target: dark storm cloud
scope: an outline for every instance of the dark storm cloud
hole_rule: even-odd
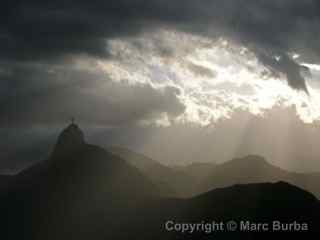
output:
[[[288,80],[288,84],[293,88],[304,90],[306,92],[308,92],[308,90],[302,74],[303,71],[309,71],[306,68],[298,64],[293,60],[289,58],[286,54],[279,56],[272,56],[263,54],[259,54],[261,55],[258,55],[259,60],[272,71],[276,76],[278,72],[279,73],[285,74]]]
[[[0,122],[1,126],[10,126],[21,125],[28,126],[37,126],[56,125],[66,121],[73,115],[83,123],[91,125],[128,125],[136,123],[142,120],[153,120],[158,118],[162,113],[166,113],[169,118],[180,115],[184,110],[184,106],[178,98],[179,90],[173,87],[169,87],[155,88],[148,84],[136,84],[132,86],[125,81],[117,82],[112,81],[102,73],[97,70],[90,72],[86,70],[78,69],[69,65],[50,67],[43,65],[28,67],[19,65],[14,67],[8,68],[8,73],[0,75],[0,86],[1,91],[0,102]]]
[[[7,67],[6,71],[0,71],[0,133],[4,140],[0,142],[0,175],[5,170],[11,173],[21,169],[33,163],[47,158],[55,143],[57,136],[61,129],[69,123],[71,117],[75,117],[76,120],[85,131],[87,126],[101,127],[99,126],[129,129],[135,126],[137,122],[145,120],[151,122],[159,118],[164,112],[170,119],[184,112],[184,105],[178,100],[179,90],[171,87],[164,87],[157,90],[148,84],[138,84],[131,86],[124,82],[114,82],[98,72],[88,72],[83,70],[75,69],[68,65],[66,67],[54,66],[60,70],[56,72],[54,68],[49,70],[48,66],[44,65],[28,67],[19,65],[12,67]]]
[[[170,10],[169,2],[137,0],[131,1],[127,0],[107,1],[80,1],[35,1],[37,0],[25,1],[21,1],[11,1],[5,5],[1,10],[1,24],[2,30],[0,36],[2,57],[23,59],[57,57],[67,54],[79,54],[83,53],[102,57],[106,56],[106,49],[105,39],[115,37],[126,36],[139,33],[142,28],[150,28],[156,21],[163,20],[178,19],[180,15],[174,16],[177,12]]]
[[[319,43],[320,35],[318,30],[320,26],[320,3],[316,0],[226,0],[222,1],[214,0],[111,0],[105,1],[99,0],[85,1],[59,0],[55,1],[21,0],[12,0],[3,2],[0,12],[0,58],[7,60],[43,60],[70,55],[86,54],[98,57],[108,57],[105,40],[110,38],[130,36],[143,31],[150,31],[160,26],[165,26],[214,37],[229,37],[242,43],[255,51],[263,51],[270,55],[286,56],[289,51],[298,51],[304,60],[311,61],[319,61],[320,50]],[[301,74],[299,65],[290,58],[285,57],[282,62],[274,62],[262,60],[268,67],[286,74],[289,84],[294,88],[306,90],[305,81]]]
[[[89,125],[125,125],[130,126],[138,121],[155,119],[165,112],[171,118],[184,112],[184,106],[178,99],[179,91],[171,87],[156,89],[148,84],[131,86],[125,83],[112,83],[104,74],[76,69],[66,61],[69,57],[86,56],[97,58],[110,58],[106,39],[124,38],[155,30],[164,27],[206,36],[212,38],[227,37],[255,52],[261,62],[276,74],[282,73],[287,76],[289,85],[296,89],[307,91],[305,81],[301,74],[301,66],[289,56],[293,52],[299,53],[303,62],[320,63],[320,0],[104,0],[57,0],[53,1],[39,0],[3,0],[0,9],[0,133],[4,136],[10,136],[10,141],[6,143],[0,142],[0,149],[8,149],[11,145],[11,152],[16,152],[18,142],[24,149],[27,141],[34,147],[45,141],[45,136],[56,134],[58,130],[46,133],[48,126],[59,124],[73,115],[82,123]],[[159,41],[157,53],[162,56],[174,56],[175,48],[169,48]],[[0,154],[1,164],[10,165],[11,157],[3,152]],[[207,69],[191,66],[191,70],[199,74],[212,75]],[[138,130],[132,138],[131,143],[142,136]],[[128,139],[128,131],[124,131],[123,138]],[[208,149],[212,149],[213,142],[208,141]],[[27,155],[24,150],[20,160]],[[276,60],[274,56],[281,56],[280,60]],[[187,135],[184,139],[195,139]],[[29,125],[35,125],[38,131]]]
[[[88,92],[92,84],[101,84],[99,74],[67,70],[68,66],[55,72],[51,70],[68,56],[87,55],[100,58],[108,57],[107,39],[131,36],[144,31],[151,31],[163,26],[213,37],[227,37],[239,42],[255,51],[260,61],[276,73],[286,74],[290,86],[307,91],[300,65],[289,56],[289,52],[297,51],[304,61],[314,62],[319,61],[320,49],[319,44],[320,34],[318,30],[320,25],[320,2],[315,0],[271,0],[267,1],[259,0],[197,0],[120,0],[64,1],[12,0],[3,2],[0,11],[0,63],[1,123],[8,123],[38,119],[45,123],[47,119],[56,119],[56,115],[78,111],[79,106],[103,106],[107,100]],[[131,91],[140,91],[137,96],[145,95],[146,99],[153,99],[149,105],[141,100],[140,107],[131,116],[123,115],[129,122],[133,119],[144,118],[145,115],[154,115],[155,109],[176,114],[183,109],[172,90],[158,91],[149,86],[138,86]],[[191,66],[191,70],[199,74],[212,75],[210,71],[198,66]],[[159,41],[159,54],[172,55],[173,49],[165,49]],[[103,119],[121,122],[120,118],[99,116]],[[59,111],[54,111],[54,104],[59,104],[65,101]],[[123,85],[123,94],[130,94],[127,86]],[[125,110],[130,110],[132,106],[129,103]],[[275,60],[274,56],[281,56],[280,60]],[[95,117],[90,117],[89,123]],[[99,108],[97,112],[104,112]]]

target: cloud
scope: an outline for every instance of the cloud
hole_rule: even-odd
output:
[[[302,65],[300,65],[293,60],[287,55],[275,56],[269,56],[264,54],[260,54],[258,57],[261,62],[266,66],[273,72],[276,74],[279,73],[285,74],[288,80],[288,83],[291,87],[295,89],[302,90],[308,93],[308,91],[305,80],[302,75],[302,71],[304,70],[305,71],[309,69],[305,69]]]
[[[225,37],[237,41],[258,53],[263,51],[272,56],[277,55],[283,56],[283,60],[276,68],[274,64],[266,64],[286,75],[290,86],[306,91],[305,81],[300,72],[298,63],[288,57],[287,53],[298,52],[306,62],[319,62],[320,49],[318,42],[320,35],[318,30],[320,25],[320,3],[315,0],[285,0],[281,1],[275,0],[266,1],[260,0],[227,0],[223,1],[213,0],[172,0],[112,0],[108,1],[96,0],[90,2],[81,0],[76,2],[59,0],[54,2],[33,0],[29,1],[17,1],[5,1],[0,11],[0,43],[1,59],[25,61],[35,60],[42,61],[50,59],[83,54],[103,58],[108,57],[106,39],[129,37],[163,27],[204,35],[212,38]],[[171,54],[168,48],[161,48],[163,54]]]
[[[47,134],[45,129],[67,122],[72,115],[85,127],[112,127],[114,131],[109,141],[120,138],[129,144],[138,139],[139,145],[143,138],[139,125],[148,126],[151,135],[160,135],[165,130],[173,133],[163,136],[164,142],[155,142],[154,149],[165,143],[172,134],[177,133],[176,143],[181,140],[190,141],[180,149],[198,142],[194,136],[207,135],[207,126],[230,117],[239,109],[257,115],[285,99],[285,107],[296,105],[299,116],[307,123],[320,118],[319,71],[311,68],[320,64],[320,2],[316,0],[136,0],[100,0],[84,1],[58,0],[54,1],[38,0],[3,0],[0,10],[0,130],[3,136],[11,135],[10,141],[1,148],[14,152],[17,145],[24,147],[26,140],[33,147],[44,141],[44,135],[51,135],[59,129]],[[222,129],[215,141],[209,138],[199,142],[204,148],[199,147],[196,153],[205,153],[213,150],[228,153],[236,138],[230,133],[226,139]],[[234,116],[235,121],[229,120],[230,126],[237,126],[243,119]],[[302,92],[297,93],[291,89],[296,89],[311,93],[309,98]],[[155,128],[155,125],[169,125],[167,129]],[[260,131],[253,131],[252,136],[261,136]],[[12,159],[2,153],[1,159]],[[221,139],[230,145],[221,146]],[[204,128],[195,130],[193,124]],[[290,90],[283,81],[286,77]],[[185,130],[186,123],[193,126]],[[306,147],[301,149],[301,153],[306,153]],[[264,128],[265,122],[258,120]],[[313,142],[319,142],[316,135]],[[121,129],[121,135],[115,129]],[[268,153],[272,157],[272,148]]]
[[[0,104],[0,122],[2,127],[7,126],[23,125],[27,126],[48,125],[56,125],[66,121],[72,115],[82,122],[93,126],[98,125],[102,125],[106,126],[111,125],[116,126],[133,124],[143,120],[152,122],[159,118],[165,114],[168,119],[175,117],[183,113],[185,107],[179,99],[180,90],[173,87],[160,87],[156,88],[147,83],[130,85],[125,79],[119,82],[112,81],[106,74],[102,72],[96,67],[91,70],[86,69],[82,69],[71,64],[53,67],[44,65],[28,67],[20,66],[11,67],[11,73],[8,75],[0,75],[0,87],[1,91]]]
[[[100,67],[114,80],[128,79],[131,84],[142,83],[148,83],[155,86],[172,86],[181,90],[180,99],[186,107],[185,112],[177,121],[184,122],[193,122],[205,126],[227,117],[237,109],[245,109],[253,113],[258,114],[272,107],[281,101],[284,106],[296,105],[299,109],[299,115],[304,121],[311,122],[318,118],[320,113],[317,107],[320,97],[317,89],[309,83],[308,90],[299,84],[301,82],[293,82],[295,88],[290,87],[286,82],[286,74],[287,70],[293,76],[300,77],[299,73],[289,69],[296,66],[289,58],[267,55],[256,56],[256,53],[243,46],[224,39],[213,40],[210,38],[187,33],[167,30],[161,30],[156,32],[119,40],[110,40],[109,47],[112,58],[100,62]],[[170,54],[158,54],[157,45],[160,41],[162,48],[170,49]],[[315,78],[315,71],[311,72],[302,65],[303,74],[308,73]],[[295,91],[299,87],[311,93],[309,98],[304,91]],[[301,112],[302,105],[306,106]]]
[[[210,78],[214,78],[216,77],[216,73],[211,69],[207,67],[192,63],[193,62],[189,62],[187,67],[191,72],[197,76]]]

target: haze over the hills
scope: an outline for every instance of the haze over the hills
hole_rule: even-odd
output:
[[[242,158],[233,159],[224,163],[218,164],[195,163],[185,166],[176,167],[164,166],[149,158],[126,149],[117,147],[110,149],[113,153],[120,156],[129,163],[141,170],[147,176],[159,185],[171,186],[173,194],[177,196],[190,196],[209,191],[215,188],[227,187],[236,184],[245,184],[267,182],[277,182],[282,181],[290,183],[308,191],[320,198],[320,189],[319,185],[320,177],[320,173],[299,173],[287,171],[273,165],[261,156],[250,155]]]
[[[25,239],[36,240],[45,239],[52,240],[56,239],[67,240],[71,238],[96,240],[109,238],[122,240],[129,239],[185,239],[186,235],[180,232],[165,230],[164,226],[169,220],[181,222],[208,221],[227,221],[231,219],[239,222],[243,220],[256,222],[263,221],[270,223],[275,220],[289,223],[302,224],[307,232],[318,232],[317,219],[320,213],[320,202],[315,196],[295,186],[276,180],[277,170],[285,175],[290,174],[269,165],[264,159],[254,156],[236,160],[217,166],[212,165],[207,177],[202,176],[202,165],[193,165],[176,169],[171,169],[160,164],[149,158],[122,148],[112,148],[113,154],[100,147],[88,144],[82,131],[76,124],[72,123],[59,136],[53,151],[48,159],[25,170],[10,178],[0,190],[0,222],[3,229],[1,237],[6,240]],[[206,240],[212,233],[223,239],[227,238],[226,229],[221,232],[209,233],[199,230],[188,236]],[[180,192],[175,192],[180,185],[194,183],[194,188],[189,185],[189,191],[198,189],[198,196],[187,197],[187,188],[181,187]],[[209,181],[213,178],[211,186],[213,190],[200,194],[203,190],[198,177]],[[236,184],[232,181],[240,183],[247,180],[260,182],[255,184],[242,185]],[[263,177],[258,170],[269,170]],[[249,232],[250,237],[254,236],[257,232]],[[250,178],[248,168],[254,173]],[[272,184],[266,181],[278,181]],[[220,188],[223,183],[227,188]],[[161,183],[161,179],[168,180]],[[297,231],[294,227],[291,231]]]
[[[311,226],[310,232],[319,232],[320,163],[320,0],[76,0],[2,0],[0,10],[0,227],[0,240],[70,240],[185,239],[186,235],[173,231],[164,231],[163,224],[169,219],[182,222],[224,221],[247,219],[257,222],[280,220],[295,230],[302,224]],[[216,235],[191,234],[192,239],[215,239]],[[248,239],[260,239],[255,233],[249,234]],[[70,125],[60,132],[70,119]],[[222,238],[231,239],[223,234]]]
[[[320,97],[320,53],[318,45],[320,20],[318,0],[257,1],[249,0],[185,0],[153,0],[147,1],[131,0],[79,2],[22,0],[18,1],[4,0],[0,16],[0,133],[6,140],[0,142],[1,153],[0,172],[13,173],[46,158],[58,130],[73,115],[87,131],[91,142],[104,146],[119,145],[145,154],[166,164],[183,164],[195,162],[220,162],[251,154],[262,155],[275,165],[287,170],[300,171],[320,171],[319,160],[320,152],[316,145],[319,141]]]
[[[297,117],[295,108],[287,109],[279,107],[269,111],[261,116],[254,116],[243,111],[234,114],[230,119],[226,119],[216,124],[204,128],[189,124],[164,127],[155,127],[147,126],[143,127],[95,128],[83,126],[87,133],[87,138],[92,142],[101,146],[119,146],[130,149],[150,157],[166,166],[187,165],[193,163],[222,163],[232,159],[254,154],[264,157],[273,165],[292,172],[320,172],[320,163],[319,159],[320,151],[317,145],[320,140],[320,132],[317,123],[309,124],[304,123]],[[46,129],[47,133],[42,135],[43,131],[38,128],[36,137],[33,136],[34,129],[17,129],[15,137],[0,143],[7,151],[2,152],[0,165],[4,172],[16,172],[29,165],[47,158],[59,130],[55,127]]]

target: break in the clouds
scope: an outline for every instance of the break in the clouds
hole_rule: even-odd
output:
[[[168,124],[176,117],[183,121],[200,122],[203,126],[222,117],[229,116],[235,108],[245,108],[256,113],[280,100],[291,98],[289,102],[300,106],[300,112],[309,112],[303,116],[310,121],[320,115],[312,108],[317,102],[317,93],[314,88],[318,71],[309,66],[319,66],[320,60],[319,38],[320,2],[313,0],[300,1],[296,0],[271,1],[255,0],[198,1],[186,0],[168,0],[66,1],[13,1],[4,1],[0,11],[0,35],[1,123],[13,123],[23,121],[37,123],[52,123],[63,115],[79,114],[79,118],[94,124],[121,122],[149,122],[157,119],[162,124]],[[75,62],[81,62],[85,65],[97,65],[74,70]],[[310,95],[311,102],[303,93],[297,93],[289,88],[301,90]],[[117,93],[117,100],[110,98]],[[289,87],[283,85],[286,80]],[[130,113],[124,114],[127,109]]]
[[[138,0],[47,1],[31,0],[6,0],[0,5],[0,132],[12,139],[8,144],[0,143],[1,149],[6,149],[18,138],[23,146],[26,141],[35,145],[49,135],[50,126],[60,126],[73,116],[85,127],[125,129],[128,140],[130,130],[142,127],[157,129],[194,125],[203,129],[207,126],[218,126],[221,121],[231,121],[239,110],[253,116],[264,116],[265,112],[280,105],[285,109],[292,106],[301,120],[310,123],[320,119],[320,50],[319,46],[320,4],[318,0]],[[142,135],[135,131],[135,136],[130,138],[131,142],[145,142]],[[5,154],[1,159],[12,159]],[[9,152],[15,152],[14,147]]]
[[[233,113],[239,109],[248,111],[254,114],[262,114],[266,110],[280,103],[285,106],[296,105],[299,116],[306,122],[311,122],[319,118],[320,112],[317,106],[320,100],[317,86],[313,84],[316,80],[316,69],[303,72],[309,81],[309,95],[303,91],[297,91],[286,83],[286,75],[282,72],[276,72],[261,62],[260,58],[251,50],[233,41],[228,41],[222,38],[218,39],[213,39],[188,33],[174,32],[167,30],[159,30],[155,33],[150,33],[135,37],[128,38],[124,40],[108,40],[108,48],[110,52],[110,59],[99,61],[98,65],[116,82],[126,78],[131,84],[140,83],[146,83],[156,87],[170,86],[180,90],[178,97],[186,107],[184,113],[177,117],[176,121],[197,123],[204,126],[212,124],[221,119],[231,117]],[[281,61],[278,56],[274,61]]]
[[[154,0],[80,1],[20,1],[14,0],[4,2],[1,8],[1,23],[0,42],[1,58],[5,60],[42,60],[73,55],[86,54],[97,57],[107,57],[106,39],[127,37],[154,30],[160,27],[167,27],[174,30],[179,30],[207,36],[211,38],[224,37],[235,41],[251,49],[259,58],[261,62],[276,72],[284,73],[291,87],[307,91],[305,80],[300,73],[300,63],[291,57],[291,53],[298,53],[304,61],[316,64],[319,60],[319,16],[320,3],[315,0],[285,0],[281,1],[273,0],[268,1],[260,0],[227,0],[223,1],[211,0],[164,0]]]

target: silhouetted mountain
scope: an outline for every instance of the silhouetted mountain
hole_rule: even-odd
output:
[[[253,183],[270,182],[285,181],[311,192],[320,198],[320,189],[319,185],[320,179],[320,174],[306,174],[289,172],[274,166],[267,162],[263,157],[251,155],[243,158],[239,158],[216,166],[211,171],[204,181],[198,185],[199,192],[209,191],[215,188],[227,187],[236,184],[244,184]]]
[[[8,175],[0,175],[0,193],[4,191],[9,185],[12,179],[12,176]]]
[[[216,220],[229,221],[230,219],[239,223],[241,221],[249,221],[256,223],[278,221],[285,223],[291,223],[295,222],[304,223],[308,223],[309,230],[314,231],[319,231],[316,219],[320,216],[320,208],[319,201],[311,194],[299,188],[284,182],[279,182],[274,184],[266,183],[260,184],[238,185],[222,189],[218,189],[201,195],[189,200],[187,208],[189,219],[200,221],[202,219],[207,220]]]
[[[253,155],[242,158],[234,159],[223,164],[203,163],[195,163],[184,166],[165,166],[154,160],[141,154],[119,147],[111,147],[110,151],[124,159],[129,163],[136,167],[161,188],[163,193],[169,193],[169,195],[177,197],[190,197],[216,188],[227,187],[236,184],[240,184],[285,181],[311,192],[320,198],[320,189],[319,185],[320,179],[320,174],[314,173],[296,173],[287,171],[272,165],[266,161],[263,157]]]
[[[39,238],[33,237],[33,231],[55,232],[54,228],[64,228],[65,223],[72,230],[91,221],[95,222],[93,228],[100,227],[101,218],[112,220],[115,216],[119,220],[119,214],[123,213],[122,209],[125,209],[157,196],[160,192],[155,185],[136,168],[128,164],[122,159],[110,153],[99,147],[87,144],[84,139],[83,132],[73,123],[61,133],[50,159],[35,165],[23,171],[14,177],[9,190],[1,200],[2,226],[5,226],[9,239],[24,239],[30,235],[32,239],[48,239],[50,238],[39,233]],[[93,230],[91,226],[80,233],[84,236]],[[21,231],[15,231],[17,226],[21,227]],[[53,234],[50,239],[56,239]],[[120,219],[124,219],[125,214]]]
[[[53,158],[63,157],[66,155],[71,154],[81,148],[85,145],[85,141],[83,132],[82,131],[76,124],[72,123],[63,131],[61,133],[58,138],[57,142],[52,155]]]
[[[120,147],[110,147],[108,150],[126,160],[127,162],[136,167],[146,176],[150,178],[162,191],[166,196],[183,197],[190,196],[192,191],[192,185],[194,187],[195,179],[185,171],[169,167],[162,164],[142,154],[137,153],[128,149]]]
[[[287,183],[238,185],[222,189],[217,189],[189,199],[173,199],[159,197],[166,195],[162,190],[133,165],[143,164],[139,167],[144,171],[156,169],[155,174],[159,174],[157,169],[162,169],[164,177],[167,169],[159,164],[129,151],[121,151],[121,155],[133,160],[131,165],[121,158],[99,147],[86,143],[82,132],[77,125],[72,124],[61,133],[55,146],[50,158],[23,171],[13,178],[10,182],[8,190],[3,190],[0,199],[0,224],[2,228],[1,239],[8,240],[68,240],[72,239],[83,240],[91,239],[96,240],[110,239],[114,240],[141,239],[212,239],[213,235],[201,232],[197,232],[191,235],[168,231],[164,227],[167,221],[175,221],[181,223],[199,223],[217,221],[250,221],[257,223],[274,221],[307,223],[311,231],[318,231],[319,202],[313,195]],[[249,165],[252,171],[260,169],[256,174],[266,171],[269,175],[275,170],[261,158],[251,156],[244,159],[242,163]],[[220,174],[222,181],[224,176],[240,172],[245,173],[248,167],[241,167],[238,159],[214,168]],[[228,239],[227,235],[217,235],[221,239]],[[238,177],[239,182],[243,178]]]
[[[182,200],[177,199],[165,200],[151,203],[139,211],[143,213],[139,218],[135,217],[129,221],[132,223],[128,229],[132,231],[129,239],[155,239],[163,240],[166,239],[240,239],[260,239],[263,234],[263,230],[257,231],[249,231],[244,228],[240,229],[241,220],[245,224],[249,222],[254,224],[265,223],[269,224],[269,232],[273,232],[273,222],[278,221],[284,224],[284,229],[289,228],[288,225],[295,223],[306,226],[309,232],[319,232],[319,224],[317,220],[320,215],[320,203],[313,195],[285,182],[279,182],[274,184],[267,183],[243,185],[235,185],[227,188],[217,189],[193,198]],[[171,231],[167,231],[164,226],[168,221],[172,221],[170,228],[175,223],[186,224],[195,223],[200,225],[199,230],[195,230],[193,234]],[[205,223],[212,224],[212,222],[223,223],[223,228],[219,230],[208,232],[204,232],[209,228],[202,225]],[[237,222],[236,234],[229,235],[226,223],[231,220]],[[125,237],[120,235],[115,234],[113,239],[125,239]],[[294,232],[296,229],[292,229],[288,232]]]
[[[199,163],[195,162],[184,166],[175,166],[174,169],[181,171],[188,175],[193,177],[193,178],[198,180],[198,181],[207,177],[216,166],[216,164],[214,163]]]

